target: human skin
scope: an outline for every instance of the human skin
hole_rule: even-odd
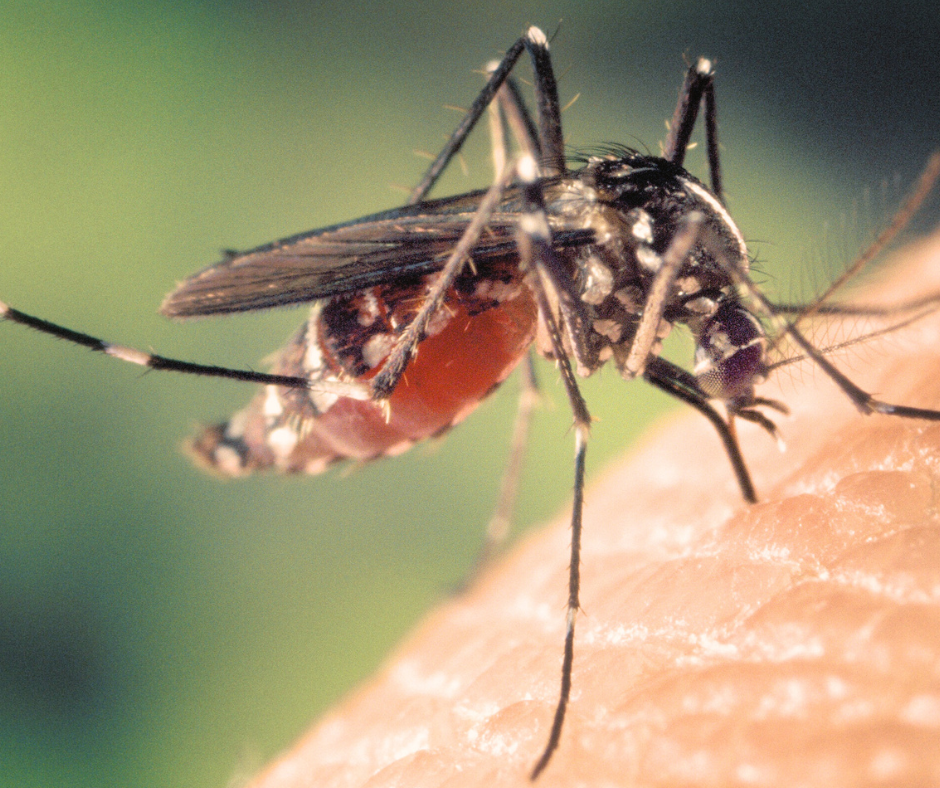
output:
[[[936,520],[940,477],[940,423],[860,414],[821,372],[805,365],[779,373],[758,393],[787,402],[793,416],[777,419],[788,448],[785,453],[751,424],[740,427],[743,450],[760,496],[760,504],[744,505],[721,447],[709,425],[694,413],[674,420],[587,490],[584,517],[581,612],[578,618],[572,698],[559,747],[538,785],[728,786],[867,786],[940,784],[940,529]],[[546,739],[558,693],[568,562],[568,514],[528,537],[462,595],[438,607],[377,674],[253,780],[253,787],[524,785]],[[932,315],[835,360],[858,383],[885,401],[940,409],[940,315]],[[899,276],[869,292],[868,304],[940,291],[940,234],[905,250]]]

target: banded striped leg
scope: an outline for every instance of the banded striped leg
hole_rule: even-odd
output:
[[[876,413],[929,420],[940,420],[940,411],[892,404],[881,401],[859,387],[829,361],[821,351],[814,347],[797,327],[799,321],[815,314],[830,311],[826,304],[829,298],[877,257],[907,224],[926,198],[940,176],[940,153],[933,153],[912,192],[891,223],[824,293],[800,310],[790,307],[777,308],[754,284],[746,271],[728,269],[737,284],[754,305],[756,312],[774,324],[781,336],[788,335],[805,355],[837,384],[862,414]],[[711,60],[701,58],[688,70],[671,123],[663,154],[670,161],[682,167],[700,106],[704,106],[706,145],[713,193],[723,202],[714,89],[714,69]],[[747,410],[749,403],[745,403],[740,415],[754,420],[755,412]],[[783,313],[800,311],[791,323],[783,318]],[[744,481],[736,466],[739,482]],[[726,435],[719,430],[727,446]],[[734,465],[736,458],[729,452]],[[664,390],[674,393],[667,385]],[[842,310],[849,315],[852,310]]]
[[[524,189],[525,211],[520,221],[517,240],[520,250],[521,264],[529,269],[528,277],[536,297],[540,319],[546,330],[574,416],[575,450],[574,489],[571,520],[571,539],[566,627],[561,673],[561,687],[548,740],[530,775],[530,780],[535,780],[547,766],[559,743],[571,692],[574,650],[575,621],[579,608],[581,539],[585,464],[591,417],[577,384],[561,333],[562,327],[568,333],[571,346],[576,346],[577,337],[570,336],[569,323],[556,321],[551,305],[552,301],[564,303],[564,293],[560,291],[552,262],[555,253],[551,245],[551,234],[544,207],[544,201],[534,160],[530,157],[522,157],[519,170]],[[549,298],[550,291],[557,299]]]
[[[409,198],[409,204],[415,204],[425,198],[447,165],[459,150],[482,114],[491,104],[524,50],[529,51],[535,74],[535,90],[538,113],[538,146],[547,170],[553,173],[565,172],[557,86],[551,64],[547,39],[541,30],[532,26],[507,52],[503,59],[493,71],[486,85]],[[427,324],[442,304],[447,290],[461,269],[513,174],[513,167],[505,167],[505,182],[498,178],[428,295],[417,316],[401,335],[379,374],[373,379],[371,388],[373,399],[385,400],[397,384],[424,335]]]
[[[783,316],[784,310],[778,308],[764,295],[745,272],[726,265],[736,284],[753,306],[754,313],[766,319],[776,328],[778,339],[786,335],[841,389],[863,415],[877,413],[917,419],[940,421],[940,411],[894,404],[881,401],[858,386],[842,372],[818,349],[807,339],[797,326],[800,320],[826,310],[825,301],[862,270],[886,248],[909,222],[934,187],[940,175],[940,151],[932,155],[914,188],[892,221],[825,292],[802,310],[791,322]],[[917,305],[918,301],[913,301],[903,308]],[[929,303],[935,299],[931,296],[922,302]]]
[[[487,525],[483,544],[469,577],[471,580],[497,554],[507,538],[511,527],[525,458],[533,412],[541,400],[535,372],[533,355],[529,351],[520,365],[520,389],[508,456],[493,514]]]
[[[111,343],[84,333],[73,330],[20,311],[0,302],[0,318],[23,325],[49,335],[90,349],[121,361],[160,371],[168,371],[249,382],[320,391],[360,400],[369,398],[368,392],[364,387],[336,382],[313,383],[306,378],[271,374],[188,362],[142,351],[122,345]]]
[[[466,586],[478,575],[499,551],[509,535],[525,458],[533,412],[540,399],[533,354],[530,349],[519,368],[520,388],[509,450],[493,514],[486,527],[483,544],[465,581]],[[497,177],[509,160],[510,137],[516,142],[516,146],[537,160],[540,154],[537,131],[514,80],[510,77],[500,88],[489,108],[491,145],[495,172]],[[489,73],[499,67],[497,62],[488,67]]]
[[[717,431],[732,465],[739,487],[745,500],[749,503],[757,503],[756,492],[735,434],[725,418],[711,405],[709,397],[703,392],[692,374],[664,359],[657,357],[650,360],[643,374],[645,380],[662,391],[684,402],[702,413],[711,423]]]
[[[714,84],[714,69],[712,61],[705,58],[700,58],[688,70],[683,84],[680,90],[679,99],[669,126],[669,134],[663,148],[663,157],[679,166],[683,166],[689,142],[697,117],[700,105],[704,105],[705,113],[705,133],[712,192],[717,196],[720,201],[724,202],[719,152]]]
[[[557,174],[565,172],[562,132],[557,86],[550,58],[548,40],[540,29],[532,26],[507,52],[501,61],[490,69],[489,80],[447,143],[410,196],[409,205],[424,199],[448,164],[457,153],[485,110],[493,107],[497,121],[492,128],[494,153],[498,158],[505,137],[500,116],[504,116],[519,146],[525,154],[540,161],[546,172]],[[443,303],[447,291],[460,271],[514,172],[503,153],[501,161],[497,160],[497,181],[488,193],[473,220],[439,276],[416,317],[401,335],[371,387],[372,397],[378,400],[386,399],[394,388],[424,335],[427,324]],[[526,383],[521,396],[511,455],[496,511],[488,529],[484,555],[490,552],[504,539],[516,493],[533,397]],[[528,51],[533,65],[538,124],[534,124],[514,83],[509,77],[524,49]]]
[[[523,51],[528,51],[533,65],[538,119],[538,141],[544,173],[565,173],[563,142],[557,87],[550,59],[548,40],[538,27],[530,27],[524,36],[516,41],[498,64],[491,71],[489,80],[419,183],[411,193],[408,204],[420,203],[428,194],[453,157],[458,153],[469,134],[511,73]]]

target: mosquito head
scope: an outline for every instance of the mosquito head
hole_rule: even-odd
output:
[[[694,373],[701,390],[711,397],[725,401],[752,399],[753,385],[765,376],[766,366],[764,359],[766,340],[762,325],[747,309],[733,298],[726,296],[717,302],[716,310],[704,322],[696,344]]]

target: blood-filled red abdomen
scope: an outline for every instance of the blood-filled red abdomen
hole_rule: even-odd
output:
[[[345,459],[362,460],[401,453],[416,442],[441,433],[467,416],[517,365],[534,339],[538,312],[528,288],[519,286],[486,309],[473,299],[449,298],[432,334],[423,340],[383,410],[379,403],[296,389],[267,386],[246,408],[224,424],[209,428],[192,443],[195,456],[203,463],[229,476],[269,467],[288,472],[318,473],[334,461]],[[302,375],[314,380],[327,374],[348,381],[350,368],[364,367],[370,344],[387,350],[394,338],[380,334],[374,326],[387,323],[390,315],[376,307],[371,293],[370,312],[341,304],[350,327],[340,337],[335,314],[315,314],[308,326],[288,345],[272,371],[279,374]],[[379,371],[385,353],[368,369],[353,377],[365,383]]]

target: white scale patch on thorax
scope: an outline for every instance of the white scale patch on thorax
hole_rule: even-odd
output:
[[[738,248],[739,262],[747,272],[749,262],[748,253],[745,241],[740,231],[727,210],[715,196],[701,185],[685,178],[681,178],[680,180],[686,192],[706,203],[721,219],[722,223],[729,234],[733,237]]]
[[[306,333],[306,345],[304,357],[304,365],[307,376],[311,379],[317,379],[322,378],[325,365],[317,329],[320,323],[320,317],[322,310],[321,305],[318,301],[311,310],[311,314],[308,321]]]
[[[654,240],[652,218],[645,210],[638,210],[636,218],[631,228],[631,231],[635,239],[646,244],[652,244]]]
[[[599,305],[606,299],[613,289],[614,279],[613,273],[597,256],[592,254],[587,259],[584,264],[584,277],[581,298],[584,302],[593,305]]]
[[[642,267],[647,271],[651,273],[657,272],[662,266],[662,258],[651,246],[641,245],[636,248],[635,255],[637,260]]]

